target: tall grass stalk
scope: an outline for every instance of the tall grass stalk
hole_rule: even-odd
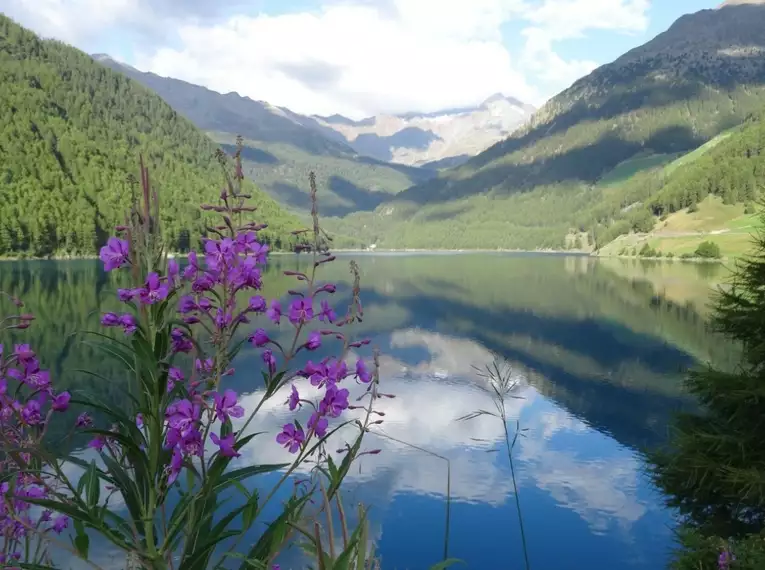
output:
[[[499,356],[495,356],[492,362],[483,368],[474,367],[478,376],[488,381],[489,387],[481,386],[479,387],[490,396],[497,412],[479,410],[458,418],[458,421],[467,421],[483,416],[492,416],[502,421],[505,445],[510,466],[516,510],[518,518],[525,564],[525,569],[530,570],[529,556],[517,482],[516,471],[513,458],[513,451],[518,439],[526,430],[520,428],[520,421],[516,419],[516,429],[511,440],[508,426],[507,399],[523,399],[513,393],[519,384],[512,376],[512,367],[508,361]]]

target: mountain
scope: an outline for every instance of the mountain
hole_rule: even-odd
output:
[[[659,187],[614,184],[614,180],[665,164],[740,123],[765,106],[765,4],[760,2],[731,4],[681,17],[664,33],[596,70],[551,99],[512,135],[456,168],[442,172],[438,178],[407,190],[369,215],[347,220],[357,231],[370,231],[383,247],[449,247],[560,248],[570,244],[571,232],[579,233],[584,250],[603,243],[603,235],[612,237],[617,223],[623,227],[625,210],[647,199],[645,192],[659,191]]]
[[[280,202],[299,211],[310,211],[307,182],[309,170],[315,171],[320,189],[324,191],[321,198],[322,212],[334,215],[373,209],[391,195],[434,176],[435,171],[387,163],[365,156],[361,156],[329,128],[329,137],[314,118],[302,116],[287,109],[231,93],[225,95],[191,83],[138,70],[115,60],[104,54],[96,54],[92,57],[100,63],[133,79],[155,92],[177,111],[224,146],[232,144],[237,134],[244,138],[246,148],[243,154],[245,174]]]
[[[162,221],[166,239],[171,249],[180,250],[196,247],[205,225],[197,205],[217,198],[223,179],[212,141],[150,91],[135,82],[94,62],[88,55],[58,41],[43,40],[0,13],[0,149],[0,255],[93,254],[123,220],[134,194],[127,177],[138,174],[139,152],[143,155],[162,205]],[[258,215],[271,226],[263,235],[273,242],[286,238],[299,222],[267,196],[253,188],[254,198],[260,207]]]
[[[534,113],[534,107],[502,94],[495,94],[478,106],[450,109],[429,113],[409,113],[397,115],[380,115],[357,121],[338,115],[327,117],[311,117],[315,122],[306,124],[320,130],[325,136],[332,137],[331,131],[335,133],[334,140],[347,143],[359,153],[381,160],[409,165],[442,168],[459,164],[508,136]]]

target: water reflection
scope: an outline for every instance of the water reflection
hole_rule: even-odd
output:
[[[519,565],[522,561],[507,458],[501,451],[501,425],[487,416],[465,423],[456,418],[491,405],[473,368],[487,364],[495,352],[510,360],[519,381],[521,399],[511,401],[511,412],[528,431],[515,450],[532,564],[539,569],[591,569],[593,551],[598,553],[596,568],[656,568],[664,564],[671,541],[671,517],[641,474],[640,447],[662,441],[671,411],[692,404],[683,395],[680,381],[682,369],[709,360],[724,366],[734,350],[708,332],[702,310],[708,296],[709,281],[722,275],[700,275],[697,264],[617,264],[582,258],[474,255],[468,256],[361,256],[360,261],[366,318],[356,331],[381,348],[384,389],[397,397],[382,401],[385,434],[448,458],[451,471],[452,526],[449,539],[450,553],[478,569]],[[365,456],[349,476],[345,501],[372,505],[372,533],[385,568],[425,568],[441,557],[445,528],[446,462],[385,437],[370,437],[366,445],[384,450],[379,456]],[[0,289],[20,291],[39,319],[28,340],[42,348],[62,386],[87,392],[117,403],[120,368],[96,358],[85,346],[65,340],[76,329],[96,326],[98,312],[115,308],[111,293],[117,285],[89,262],[28,264],[0,264]],[[287,393],[277,395],[265,405],[251,430],[267,432],[252,441],[240,463],[275,463],[289,458],[272,440],[291,415],[283,404]],[[253,406],[261,394],[258,380],[259,354],[253,348],[240,354],[232,384],[245,395],[245,405]],[[283,296],[291,282],[277,277],[276,270],[302,263],[294,258],[275,259],[267,296]],[[337,302],[347,299],[349,282],[345,266],[338,263],[327,278],[339,283]],[[124,567],[124,560],[105,548],[93,550],[106,567]],[[298,550],[285,551],[281,568],[302,568],[304,563]],[[76,368],[93,368],[116,381],[111,385],[83,377]],[[310,387],[299,382],[298,387],[310,395]]]

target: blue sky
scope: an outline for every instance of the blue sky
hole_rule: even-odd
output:
[[[226,3],[203,0],[0,0],[0,10],[41,34],[62,39],[90,53],[103,52],[141,69],[201,84],[221,92],[232,91],[305,113],[342,113],[353,117],[418,110],[425,111],[477,103],[498,91],[538,105],[596,67],[651,39],[683,14],[716,7],[721,0],[235,0]]]

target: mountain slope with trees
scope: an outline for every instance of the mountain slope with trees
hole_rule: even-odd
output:
[[[625,227],[625,210],[659,192],[662,181],[651,177],[649,167],[635,176],[646,176],[645,184],[615,185],[607,179],[623,164],[642,161],[659,165],[700,146],[720,133],[742,123],[765,104],[765,4],[741,4],[683,16],[664,33],[574,83],[537,112],[528,125],[460,167],[443,172],[438,178],[407,190],[371,214],[352,217],[345,224],[388,247],[446,247],[563,248],[572,232],[589,235],[585,249],[602,244],[605,235],[617,236]]]
[[[198,205],[217,198],[223,178],[213,142],[153,93],[137,83],[94,62],[88,55],[59,41],[44,40],[0,14],[0,149],[0,255],[79,255],[95,253],[115,226],[123,221],[134,191],[128,175],[138,175],[138,158],[142,154],[163,205],[163,227],[171,251],[195,247],[204,228]],[[260,209],[256,215],[270,226],[262,235],[277,245],[296,227],[298,221],[262,192],[252,189]]]
[[[224,146],[232,144],[236,134],[244,137],[245,150],[242,155],[245,174],[281,203],[298,211],[308,212],[311,206],[306,182],[309,171],[314,171],[323,194],[322,211],[334,215],[343,215],[352,212],[370,210],[404,189],[433,177],[436,170],[389,163],[359,154],[343,141],[341,136],[327,127],[323,128],[312,118],[299,115],[288,110],[233,93],[221,94],[201,86],[139,70],[119,62],[103,54],[97,54],[92,57],[100,63],[133,79],[155,92],[177,111]]]

